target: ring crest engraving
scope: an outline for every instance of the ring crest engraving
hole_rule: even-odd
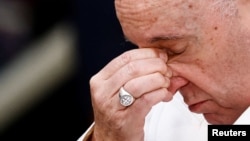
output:
[[[134,99],[135,101],[134,97],[125,90],[123,89],[125,88],[121,87],[119,93],[120,104],[126,107],[131,105],[132,103],[133,105]]]

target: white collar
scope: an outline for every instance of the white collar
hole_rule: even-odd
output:
[[[248,107],[244,112],[236,121],[234,124],[250,124],[250,107]]]

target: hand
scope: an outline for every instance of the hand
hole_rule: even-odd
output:
[[[101,70],[101,71],[91,78],[90,83],[91,89],[92,103],[94,111],[95,122],[93,138],[98,141],[104,140],[107,141],[143,141],[144,137],[144,126],[145,118],[152,106],[163,100],[166,101],[171,100],[173,95],[167,90],[170,84],[171,71],[167,67],[166,63],[167,61],[167,54],[161,50],[146,48],[142,49],[137,49],[128,51],[114,59]],[[118,94],[121,87],[124,87],[124,89],[136,98],[133,104],[127,107],[122,106],[119,102],[119,98]]]

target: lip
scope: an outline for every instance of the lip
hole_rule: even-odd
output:
[[[189,105],[189,110],[196,113],[202,113],[200,112],[202,107],[208,100],[203,100],[205,101],[202,101]]]

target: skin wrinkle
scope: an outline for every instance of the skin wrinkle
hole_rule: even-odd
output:
[[[158,26],[157,21],[159,21],[164,20],[166,16],[167,17],[171,18],[172,14],[176,15],[174,19],[169,19],[174,22],[176,23],[174,24],[179,26],[177,27],[186,27],[184,28],[180,28],[176,29],[175,27],[171,27],[171,26],[167,27],[169,31],[169,35],[170,34],[174,33],[171,31],[174,31],[179,30],[180,33],[185,32],[180,30],[181,29],[186,30],[195,30],[202,29],[197,25],[198,21],[202,21],[204,17],[201,11],[195,10],[195,8],[199,2],[195,3],[195,4],[190,1],[175,1],[173,5],[169,0],[165,0],[162,4],[151,2],[145,2],[147,0],[144,0],[144,2],[146,6],[142,6],[142,5],[139,1],[137,6],[137,4],[133,2],[129,3],[129,1],[125,1],[128,3],[123,5],[125,5],[126,6],[121,6],[122,4],[117,2],[118,3],[116,7],[118,12],[117,13],[118,17],[121,21],[126,20],[126,24],[123,26],[125,27],[128,25],[132,25],[134,26],[134,30],[138,31],[138,27],[142,33],[143,31],[143,34],[149,38],[150,38],[154,35],[148,35],[148,32],[144,32],[144,31],[154,28],[154,26]],[[167,12],[162,15],[164,16],[158,15],[157,16],[158,18],[154,17],[152,18],[148,18],[156,12],[160,12],[158,11],[165,11]],[[181,18],[179,17],[187,19],[186,20],[184,24],[179,22],[178,18]],[[170,11],[174,11],[174,9],[182,9],[178,12],[173,13]],[[185,9],[185,16],[182,16],[183,12],[181,10]],[[175,6],[171,6],[167,7],[164,5],[168,5],[170,4]],[[145,17],[143,21],[140,21],[141,17]],[[129,5],[132,3],[133,3],[132,9]],[[190,9],[191,11],[196,14],[190,14]],[[130,39],[128,39],[132,42],[135,42]],[[168,10],[162,10],[162,8],[166,9]],[[140,7],[136,10],[134,10],[138,7]],[[163,34],[166,34],[165,30]],[[138,33],[134,33],[136,37],[136,35]],[[148,22],[145,22],[145,18],[146,20]],[[150,4],[153,3],[155,4]],[[185,3],[187,4],[182,4]]]
[[[128,23],[133,25],[137,28],[145,29],[146,30],[152,26],[157,20],[160,20],[156,17],[150,18],[147,19],[148,22],[141,22],[139,17],[152,17],[150,16],[153,12],[154,14],[155,9],[160,9],[165,5],[167,5],[165,3],[169,3],[169,0],[165,0],[165,1],[166,2],[162,4],[158,4],[155,2],[150,2],[146,0],[143,0],[143,3],[139,2],[135,4],[134,1],[126,1],[122,2],[120,1],[116,1],[116,4],[119,9],[122,9],[117,13],[119,18],[119,15],[122,15],[120,19],[130,19],[126,21],[128,22]],[[212,0],[213,2],[209,7],[208,5],[209,11],[220,13],[222,14],[221,17],[232,16],[236,13],[237,9],[235,5],[235,0]],[[190,10],[196,9],[193,7],[197,7],[192,3],[192,0],[185,1],[181,0],[175,2],[173,7],[175,8],[179,8],[188,12],[184,12],[186,13],[190,13],[186,10]],[[191,29],[196,27],[198,26],[194,25],[194,21],[198,18],[202,18],[202,14],[197,14],[196,16],[190,17],[187,21],[184,26],[188,29],[191,28]],[[173,14],[172,13],[168,11],[174,11],[171,9],[168,10],[166,10],[169,15]],[[202,3],[200,1],[196,3]],[[127,14],[121,14],[125,12]],[[188,4],[183,4],[183,3],[187,3]],[[133,5],[132,9],[131,5]],[[121,11],[122,13],[120,14],[119,14]],[[153,8],[156,7],[158,8]],[[201,12],[196,12],[199,13]],[[130,18],[133,17],[135,18]],[[175,20],[174,18],[173,21]],[[140,23],[142,24],[137,24]]]
[[[117,13],[118,17],[121,15],[121,18],[119,19],[124,19],[128,18],[128,22],[132,22],[129,24],[131,24],[135,23],[139,25],[135,27],[145,29],[149,28],[152,24],[151,23],[158,21],[157,16],[153,17],[151,15],[156,12],[160,9],[165,5],[165,3],[161,4],[155,3],[151,1],[144,0],[142,4],[141,2],[135,3],[134,1],[130,2],[131,1],[125,1],[127,2],[126,4],[122,3],[119,3],[119,1],[116,1],[116,8],[119,9]],[[139,21],[140,17],[143,17],[147,19],[147,22],[143,21]],[[132,16],[133,18],[134,19],[130,19]],[[144,22],[146,23],[143,23]],[[143,25],[140,25],[141,24]]]
[[[151,12],[149,17],[158,16],[158,20],[154,21],[150,21],[148,17],[141,17],[137,15],[137,17],[142,23],[135,22],[131,25],[127,20],[122,17],[124,13],[120,13],[121,26],[125,29],[124,33],[127,37],[130,40],[140,48],[166,48],[167,51],[170,48],[175,48],[179,45],[183,44],[187,42],[187,48],[183,54],[170,56],[168,63],[170,67],[186,79],[189,79],[194,85],[202,90],[206,90],[207,93],[219,93],[219,106],[227,108],[234,102],[227,102],[222,100],[230,93],[240,93],[235,89],[242,87],[238,85],[241,81],[234,72],[243,64],[237,64],[237,60],[234,60],[235,53],[241,53],[242,47],[238,49],[232,48],[236,45],[231,44],[229,48],[223,48],[233,41],[235,37],[240,36],[237,27],[236,17],[237,15],[235,3],[231,3],[227,1],[223,1],[219,2],[214,0],[205,1],[201,0],[193,2],[191,0],[185,1],[182,0],[174,1],[165,0],[163,4],[157,1],[159,5],[164,5],[164,7],[158,7],[158,10],[146,9]],[[150,28],[144,28],[144,30],[138,29],[137,25],[142,25],[146,23],[146,24],[150,23]],[[196,75],[203,77],[204,81],[200,82],[199,78],[194,78],[191,76],[191,72],[196,72]],[[219,69],[210,64],[217,64],[218,59],[222,65],[219,67],[224,69]],[[219,75],[224,75],[226,76],[224,80],[230,82],[229,84],[223,83],[223,79],[220,77],[215,77]],[[174,41],[177,35],[184,39]],[[207,86],[204,82],[210,83],[213,87],[209,88]],[[233,78],[231,77],[235,77],[235,83],[229,81]],[[222,52],[226,52],[227,56],[220,55]],[[174,68],[179,65],[181,69],[177,70]],[[128,15],[126,16],[135,18],[134,15]],[[248,58],[241,55],[241,59]],[[224,74],[229,74],[232,76],[228,77]],[[185,70],[188,72],[181,72],[181,70]],[[243,69],[242,75],[246,73]],[[193,37],[194,41],[189,42]],[[214,100],[217,97],[211,96]],[[132,4],[139,3],[140,0]],[[118,12],[123,10],[118,8]],[[219,10],[218,7],[224,7]],[[211,58],[218,58],[217,60]],[[225,46],[222,48],[219,46]],[[161,11],[166,11],[165,13]]]
[[[145,0],[144,1],[144,3],[133,4],[132,2],[133,7],[131,7],[131,3],[117,3],[117,7],[120,9],[122,9],[117,13],[118,17],[120,14],[121,19],[127,19],[128,24],[131,24],[135,26],[135,28],[141,28],[142,30],[147,29],[151,27],[151,23],[153,23],[157,21],[157,17],[147,18],[147,21],[149,22],[143,22],[139,20],[140,18],[138,17],[152,17],[150,16],[154,9],[158,9],[156,8],[151,8],[154,7],[159,7],[159,5],[154,5],[150,3]],[[122,14],[125,13],[127,14]],[[132,17],[134,18],[131,18]]]
[[[152,26],[154,23],[156,27],[157,25],[157,21],[160,21],[166,17],[164,16],[165,17],[154,18],[148,19],[146,23],[145,20],[141,21],[139,20],[141,16],[142,17],[147,16],[145,17],[150,17],[150,15],[158,11],[153,11],[156,9],[160,9],[165,3],[163,4],[155,4],[153,8],[150,8],[151,5],[147,2],[146,4],[145,0],[146,6],[143,6],[143,4],[139,4],[140,6],[139,10],[135,10],[131,9],[121,8],[123,12],[118,15],[122,15],[121,18],[122,19],[130,18],[131,19],[127,20],[127,24],[131,24],[135,26],[135,30],[137,30],[137,28],[140,28],[143,33],[146,30],[150,30],[148,29],[153,27]],[[203,20],[207,18],[198,10],[195,11],[195,7],[202,7],[199,9],[203,9],[204,8],[209,10],[206,11],[210,11],[217,12],[216,10],[210,10],[204,6],[208,6],[206,4],[202,5],[202,2],[198,2],[194,4],[190,1],[191,2],[187,1],[184,2],[188,4],[184,4],[183,5],[184,1],[178,1],[180,2],[175,2],[175,4],[173,4],[176,9],[180,7],[186,11],[184,15],[183,16],[183,12],[177,12],[175,13],[180,13],[181,17],[186,19],[186,20],[185,24],[181,23],[178,23],[178,18],[171,20],[176,22],[175,25],[180,25],[177,27],[185,27],[185,29],[190,30],[196,30],[197,33],[202,32],[201,28],[198,23],[203,22],[209,22],[205,20]],[[172,33],[172,31],[179,30],[180,34],[181,33],[180,29],[183,29],[181,28],[177,29],[174,27],[168,27],[169,33]],[[166,18],[169,15],[174,14],[170,12],[175,10],[174,9],[170,9],[165,13],[167,13]],[[216,9],[216,8],[213,3],[211,6],[210,4],[211,9]],[[232,12],[229,10],[225,10],[229,8],[220,8],[228,12]],[[222,5],[224,3],[215,2],[214,3]],[[186,10],[188,10],[192,10],[192,14],[188,14],[191,13]],[[145,35],[150,38],[152,36],[150,35]],[[137,7],[136,4],[133,4],[134,7]],[[217,28],[218,30],[218,28],[215,24],[215,28]],[[137,17],[132,19],[131,17]],[[228,5],[224,6],[221,7],[225,7]],[[122,14],[122,13],[126,13],[127,14]],[[186,17],[190,17],[189,18],[185,18]],[[143,34],[147,34],[149,33],[145,33]],[[132,43],[131,39],[129,39]],[[149,11],[151,11],[152,12],[147,12]],[[165,2],[167,3],[168,1]],[[140,13],[139,15],[137,14]],[[144,13],[146,14],[141,14]],[[215,13],[210,13],[213,14]],[[218,21],[219,23],[219,18]],[[165,30],[164,33],[165,35]]]
[[[122,56],[115,58],[93,77],[97,79],[92,79],[91,88],[91,96],[94,109],[95,123],[93,135],[94,140],[120,140],[127,141],[134,140],[138,141],[144,139],[144,131],[145,119],[154,105],[160,102],[170,102],[176,92],[179,91],[190,112],[203,115],[207,122],[211,124],[234,124],[235,122],[250,105],[250,97],[249,93],[250,89],[250,27],[250,1],[248,0],[115,0],[115,5],[117,16],[122,28],[124,35],[127,39],[138,47],[138,49],[127,51],[131,56],[128,62],[117,63]],[[132,106],[128,107],[123,107],[119,102],[118,96],[120,87],[123,87],[136,98]],[[126,68],[131,64],[137,67],[131,67],[139,75],[126,75]],[[167,71],[171,71],[171,77],[166,76]],[[108,101],[104,98],[110,98],[113,100]]]
[[[94,140],[144,140],[144,131],[145,119],[154,105],[160,102],[170,102],[176,91],[180,93],[190,112],[203,115],[207,122],[211,124],[234,124],[235,122],[250,105],[250,60],[250,30],[249,26],[250,20],[250,1],[244,0],[134,0],[115,0],[115,5],[117,17],[121,25],[125,37],[139,48],[126,52],[132,55],[128,62],[118,63],[122,56],[115,58],[96,75],[97,79],[92,79],[91,88],[91,96],[94,109],[95,123],[93,135]],[[119,103],[118,90],[123,87],[136,98],[132,106],[128,107],[124,107]],[[126,69],[132,63],[132,70],[139,73],[136,75],[127,75]],[[166,71],[171,71],[171,77],[166,77]],[[108,102],[106,98],[112,98]]]

